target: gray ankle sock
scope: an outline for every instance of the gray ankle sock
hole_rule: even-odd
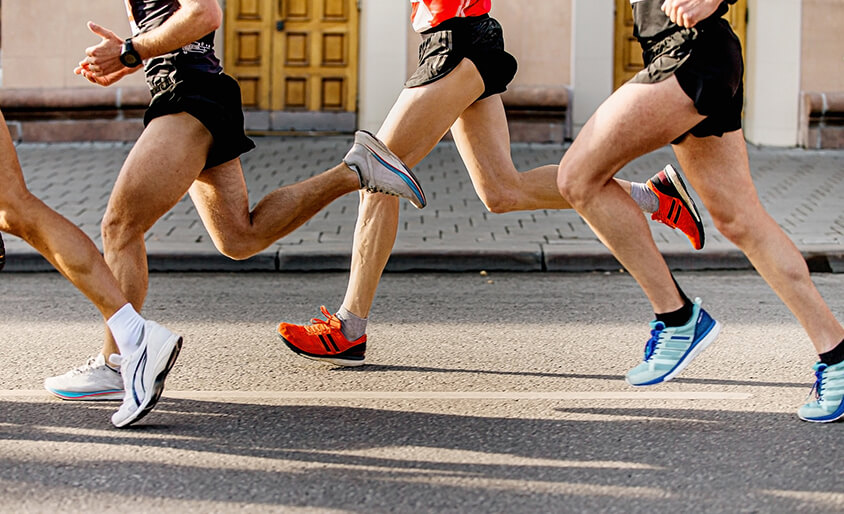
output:
[[[353,341],[363,336],[366,332],[367,318],[362,318],[352,313],[344,307],[341,307],[336,314],[337,318],[341,320],[341,331],[346,339],[350,341]]]
[[[657,211],[659,207],[659,200],[655,193],[649,189],[645,183],[631,182],[631,196],[635,202],[639,205],[643,212],[652,213]]]

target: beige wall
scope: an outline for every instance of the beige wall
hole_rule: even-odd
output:
[[[801,91],[844,91],[844,0],[803,0],[802,13]]]
[[[501,23],[504,31],[506,50],[515,56],[520,65],[513,86],[551,86],[571,84],[571,1],[547,0],[494,0],[491,15]],[[417,51],[419,42],[419,35],[414,32],[410,26],[409,20],[404,20],[408,28],[408,76],[415,68],[418,61]]]
[[[55,88],[95,86],[73,73],[73,69],[84,56],[84,49],[98,42],[100,38],[90,32],[85,25],[89,19],[115,31],[121,37],[128,37],[130,32],[124,3],[118,0],[4,0],[2,16],[3,47],[2,51],[3,87],[14,88]],[[120,86],[144,85],[142,73],[137,73],[120,81]]]

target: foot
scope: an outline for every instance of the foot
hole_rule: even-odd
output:
[[[109,367],[106,363],[103,355],[99,353],[96,357],[92,357],[84,364],[62,375],[47,378],[44,382],[45,389],[54,395],[65,400],[80,400],[84,401],[99,400],[121,400],[123,396],[123,380],[119,370]]]
[[[158,401],[164,388],[164,382],[178,355],[183,341],[181,337],[152,321],[146,321],[141,343],[138,349],[126,358],[119,357],[125,392],[123,403],[118,411],[111,418],[113,424],[118,428],[127,426],[148,414]]]
[[[365,362],[366,334],[353,341],[347,341],[341,330],[341,321],[322,306],[321,311],[327,320],[313,318],[310,325],[299,326],[287,323],[281,323],[278,328],[279,336],[292,351],[306,358],[326,362],[340,366],[362,366]]]
[[[669,163],[665,168],[649,180],[646,185],[659,198],[659,208],[650,216],[654,220],[660,222],[674,229],[680,229],[689,239],[694,249],[699,250],[703,248],[705,240],[704,228],[698,211],[679,174]]]
[[[680,373],[687,365],[715,339],[720,331],[720,323],[711,318],[706,311],[701,308],[701,301],[698,297],[694,303],[692,317],[686,325],[679,327],[667,327],[660,321],[651,321],[651,339],[646,343],[643,362],[626,373],[626,381],[630,384],[636,386],[652,385],[670,380]]]
[[[805,421],[823,423],[835,421],[844,417],[844,363],[829,366],[818,361],[814,366],[816,378],[812,391],[815,395],[815,399],[802,406],[798,411],[798,416]]]
[[[379,140],[369,132],[360,130],[356,132],[354,145],[344,158],[344,163],[359,175],[361,187],[373,192],[379,192],[405,198],[411,201],[414,206],[421,209],[426,206],[426,197],[418,180],[409,168]]]

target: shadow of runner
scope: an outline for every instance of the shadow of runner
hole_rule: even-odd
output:
[[[819,449],[838,447],[844,424],[821,427],[799,422],[790,414],[690,409],[653,409],[582,407],[559,407],[559,402],[543,402],[545,415],[576,414],[575,419],[531,419],[459,415],[400,410],[408,404],[395,401],[389,410],[348,406],[243,404],[163,399],[156,410],[155,425],[140,424],[135,430],[113,430],[108,424],[108,407],[66,403],[0,402],[0,489],[38,491],[42,506],[81,495],[89,505],[109,501],[109,494],[124,496],[141,505],[153,500],[172,509],[184,502],[202,502],[211,510],[239,504],[268,508],[294,507],[355,512],[464,512],[613,511],[794,511],[808,507],[802,495],[812,492],[840,492],[808,508],[842,508],[839,466]],[[23,499],[5,494],[7,501]]]

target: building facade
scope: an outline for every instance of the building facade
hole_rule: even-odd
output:
[[[226,68],[241,84],[248,128],[255,131],[349,131],[357,127],[377,129],[415,63],[418,37],[409,26],[409,1],[394,0],[224,0],[224,24],[217,34],[217,50]],[[513,139],[548,140],[573,136],[594,110],[642,61],[629,27],[629,0],[494,0],[492,13],[503,25],[508,49],[519,60],[519,72],[505,100],[512,118],[535,124]],[[90,19],[112,29],[122,37],[130,35],[123,2],[119,0],[3,0],[0,104],[12,121],[65,123],[51,133],[67,134],[70,123],[109,126],[123,121],[123,130],[87,130],[86,134],[118,135],[129,140],[138,129],[137,115],[146,100],[141,73],[130,76],[109,91],[100,91],[71,72],[88,47],[98,40],[84,25]],[[749,142],[790,147],[809,139],[808,124],[831,112],[830,124],[844,88],[844,0],[740,0],[733,8],[731,22],[745,43],[746,71],[746,99],[744,128]],[[47,139],[52,130],[29,130],[22,124],[18,136],[24,139]]]

